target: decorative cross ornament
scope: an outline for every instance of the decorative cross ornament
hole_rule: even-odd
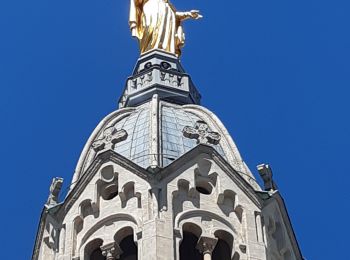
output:
[[[95,151],[98,152],[102,150],[106,150],[113,149],[115,144],[120,142],[126,140],[128,136],[127,132],[123,129],[122,129],[118,131],[114,126],[112,127],[106,128],[103,132],[103,137],[93,142],[92,146]]]
[[[221,137],[219,133],[209,131],[209,127],[207,123],[203,121],[197,121],[194,127],[186,126],[183,130],[183,135],[188,138],[193,139],[197,139],[197,144],[212,144],[216,145],[220,143]]]

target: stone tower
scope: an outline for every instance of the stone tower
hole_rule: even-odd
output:
[[[159,50],[154,50],[140,57],[132,74],[128,79],[117,110],[105,117],[93,132],[81,154],[69,191],[63,201],[58,200],[63,179],[53,179],[49,198],[42,212],[32,260],[98,260],[102,259],[143,260],[230,260],[302,260],[302,256],[283,200],[273,180],[269,165],[259,165],[258,170],[264,182],[263,189],[258,185],[254,176],[244,162],[233,140],[220,120],[211,112],[200,105],[201,96],[176,56]]]

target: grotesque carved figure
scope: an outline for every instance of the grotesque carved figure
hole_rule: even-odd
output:
[[[59,194],[61,190],[63,182],[63,179],[61,178],[54,178],[50,187],[50,192],[47,203],[45,204],[50,206],[52,205],[56,205],[59,201]]]

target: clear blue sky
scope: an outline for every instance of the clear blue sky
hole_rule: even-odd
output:
[[[203,95],[203,104],[218,115],[231,133],[247,163],[254,172],[257,164],[267,162],[272,165],[277,183],[286,201],[302,251],[307,260],[350,259],[349,242],[349,163],[350,131],[349,113],[350,61],[350,2],[346,0],[296,0],[292,1],[270,0],[226,0],[222,1],[172,0],[179,9],[200,9],[206,18],[200,21],[186,23],[187,41],[182,60],[184,66]],[[93,129],[104,116],[114,110],[126,79],[130,75],[138,55],[137,44],[130,38],[127,24],[129,0],[2,0],[0,4],[0,93],[1,145],[0,153],[1,167],[1,243],[2,259],[26,260],[30,258],[42,206],[47,198],[52,177],[61,176],[70,182],[79,154]]]

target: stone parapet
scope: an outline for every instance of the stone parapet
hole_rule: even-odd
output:
[[[161,100],[165,100],[179,104],[200,104],[201,96],[191,80],[190,76],[186,74],[177,57],[157,50],[141,56],[136,65],[132,76],[128,78],[127,82],[122,95],[119,101],[119,108],[134,106],[136,106],[150,100],[154,94],[157,94]]]

